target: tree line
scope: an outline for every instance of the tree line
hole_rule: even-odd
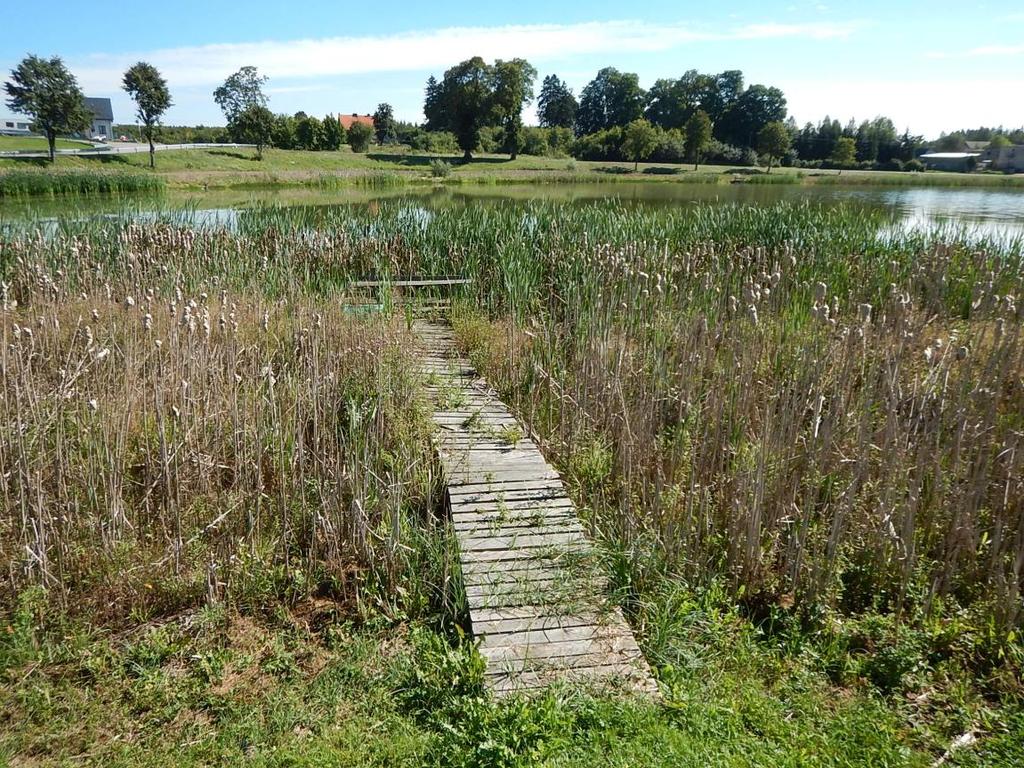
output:
[[[460,150],[468,160],[474,151],[563,156],[589,160],[683,163],[715,162],[749,166],[759,163],[814,167],[878,167],[896,170],[920,168],[916,157],[927,144],[923,137],[901,132],[888,117],[843,124],[831,117],[799,127],[788,114],[786,98],[778,87],[746,83],[740,69],[711,74],[689,69],[680,78],[658,78],[648,90],[641,87],[638,74],[603,67],[577,96],[557,74],[546,75],[535,98],[540,127],[525,127],[521,111],[534,102],[537,69],[522,58],[489,62],[474,56],[446,70],[440,80],[432,75],[426,83],[422,125],[397,121],[391,106],[381,102],[372,118],[372,126],[357,120],[346,130],[332,113],[320,119],[300,111],[292,115],[271,113],[264,87],[268,79],[251,66],[241,67],[212,93],[224,115],[226,128],[163,128],[164,135],[180,141],[231,141],[255,145],[260,158],[265,147],[334,152],[347,143],[355,152],[366,152],[371,144],[404,144],[418,150],[444,154]],[[91,119],[77,81],[58,56],[47,60],[32,54],[19,63],[4,86],[9,108],[32,117],[33,128],[47,137],[52,162],[56,137],[85,130]],[[121,87],[133,98],[142,136],[149,143],[151,167],[155,164],[154,139],[161,130],[160,121],[172,102],[166,81],[153,65],[140,61],[125,71]],[[1024,130],[977,128],[943,135],[930,146],[941,151],[962,151],[973,140],[997,144],[1024,143]]]

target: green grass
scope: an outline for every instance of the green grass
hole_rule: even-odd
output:
[[[0,151],[48,151],[49,146],[45,138],[32,136],[12,136],[0,135]],[[56,139],[56,149],[80,149],[93,147],[91,143],[82,141],[63,139]]]
[[[113,766],[202,765],[317,766],[595,766],[880,766],[925,768],[944,752],[950,742],[910,725],[933,719],[926,705],[887,702],[865,690],[835,688],[819,670],[813,656],[778,653],[741,619],[700,597],[656,608],[688,610],[675,618],[670,639],[678,662],[659,668],[664,699],[658,703],[564,686],[531,699],[492,700],[482,688],[482,663],[470,644],[417,623],[350,623],[342,606],[327,600],[306,601],[262,617],[222,607],[206,608],[114,633],[72,624],[40,630],[38,597],[26,599],[0,639],[0,759],[12,764]],[[1020,714],[1011,712],[973,724],[979,740],[953,755],[949,765],[1010,766],[1024,757]]]
[[[56,173],[37,170],[16,170],[0,174],[0,198],[59,197],[102,194],[117,195],[158,192],[164,188],[164,180],[157,176],[138,173],[113,173],[88,169],[70,170],[62,169]]]
[[[785,183],[845,185],[873,184],[911,186],[965,186],[1024,187],[1024,175],[1008,176],[935,172],[913,173],[870,171],[809,171],[778,167],[769,174],[748,168],[704,165],[695,171],[692,166],[641,162],[637,173],[627,164],[539,157],[522,155],[512,162],[506,155],[477,154],[468,165],[458,156],[437,156],[388,149],[356,154],[346,148],[338,152],[266,150],[261,161],[252,150],[213,146],[209,149],[158,152],[156,173],[166,177],[169,185],[184,188],[226,188],[249,185],[302,185],[327,176],[335,176],[339,185],[356,182],[367,175],[390,173],[423,183],[459,184],[468,182],[491,184],[542,182],[556,184],[608,182],[713,183],[747,182],[781,184]],[[59,157],[57,168],[149,172],[147,153],[88,157]],[[46,160],[0,158],[0,171],[35,165],[50,170]],[[445,178],[431,177],[431,162],[445,160],[452,168]]]

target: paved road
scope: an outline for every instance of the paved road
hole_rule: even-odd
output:
[[[57,150],[56,155],[61,156],[105,156],[119,154],[133,154],[149,152],[149,144],[128,142],[116,142],[108,144],[97,144],[90,148],[70,150]],[[255,148],[255,145],[230,143],[216,144],[155,144],[155,151],[204,149],[237,148]],[[37,158],[46,158],[50,155],[46,152],[36,152],[0,151],[0,157]]]

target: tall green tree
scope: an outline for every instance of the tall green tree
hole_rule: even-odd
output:
[[[229,127],[231,134],[236,142],[256,145],[258,159],[262,160],[264,147],[270,144],[276,124],[276,119],[272,112],[265,106],[255,104],[247,107],[235,115]]]
[[[328,114],[323,118],[321,135],[322,149],[329,151],[337,151],[345,141],[345,130],[336,116],[332,114]]]
[[[550,128],[555,127],[570,128],[574,126],[579,105],[572,91],[567,84],[553,74],[544,78],[538,98],[538,118],[541,126]]]
[[[267,76],[260,76],[255,66],[245,66],[227,78],[224,83],[213,92],[214,99],[224,114],[230,131],[231,125],[242,112],[253,107],[266,107],[268,102],[267,98],[263,91],[263,87],[268,80]]]
[[[703,109],[697,109],[685,124],[685,148],[687,156],[694,162],[694,171],[698,168],[699,162],[710,143],[712,138],[712,124],[709,116]]]
[[[830,158],[832,162],[841,167],[852,165],[855,162],[857,153],[857,143],[854,138],[845,136],[838,139],[832,152]]]
[[[656,149],[658,142],[658,130],[648,121],[640,117],[626,125],[623,131],[622,153],[625,158],[634,162],[634,173],[638,168],[639,161],[648,158]]]
[[[577,116],[577,135],[586,135],[617,126],[624,126],[633,121],[642,117],[645,101],[645,94],[639,83],[638,75],[631,73],[623,73],[612,67],[606,67],[599,71],[597,75],[582,91]]]
[[[516,58],[507,61],[497,60],[493,67],[492,101],[493,117],[502,125],[504,133],[503,144],[511,159],[515,160],[524,142],[522,116],[522,109],[533,101],[533,85],[537,75],[536,69],[525,59]]]
[[[155,67],[149,63],[140,61],[126,71],[123,78],[123,88],[136,103],[136,115],[142,126],[142,132],[149,145],[150,167],[155,169],[155,156],[154,133],[161,117],[172,104],[171,97],[166,81]]]
[[[720,121],[715,123],[715,136],[722,141],[739,146],[755,146],[758,134],[768,123],[785,121],[787,113],[787,104],[782,91],[777,88],[760,85],[752,85],[743,92],[725,111]]]
[[[756,145],[757,151],[769,158],[768,172],[770,172],[775,161],[784,157],[791,147],[791,138],[790,133],[785,124],[780,121],[772,121],[763,126],[758,133]]]
[[[428,124],[433,129],[450,130],[456,137],[457,143],[464,153],[464,157],[468,162],[479,143],[481,128],[494,123],[493,68],[480,57],[474,57],[458,64],[446,71],[441,83],[428,81],[427,96],[424,109]]]
[[[90,125],[91,115],[84,105],[84,97],[73,74],[67,69],[59,57],[46,59],[30,54],[11,71],[11,79],[3,84],[7,95],[6,105],[14,112],[31,116],[34,130],[42,132],[47,139],[51,164],[55,161],[55,143],[58,135],[85,130]]]
[[[297,120],[295,132],[297,146],[302,149],[310,151],[314,151],[322,149],[323,126],[318,118],[306,115]]]
[[[360,153],[364,153],[368,151],[374,134],[373,128],[365,123],[359,122],[354,122],[347,131],[347,138],[353,152]]]
[[[382,145],[392,143],[396,140],[397,130],[392,106],[387,103],[382,103],[378,105],[373,117],[374,130],[378,144]]]

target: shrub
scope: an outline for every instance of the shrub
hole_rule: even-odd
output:
[[[348,142],[351,147],[353,152],[360,153],[364,153],[368,151],[374,132],[372,127],[364,123],[356,122],[348,129],[347,134]]]
[[[451,172],[451,165],[447,162],[441,159],[436,158],[431,160],[430,167],[431,175],[436,178],[444,178],[449,176]]]
[[[924,171],[924,167],[923,163],[919,160],[915,158],[907,161],[903,166],[903,171],[914,172],[920,172]]]

